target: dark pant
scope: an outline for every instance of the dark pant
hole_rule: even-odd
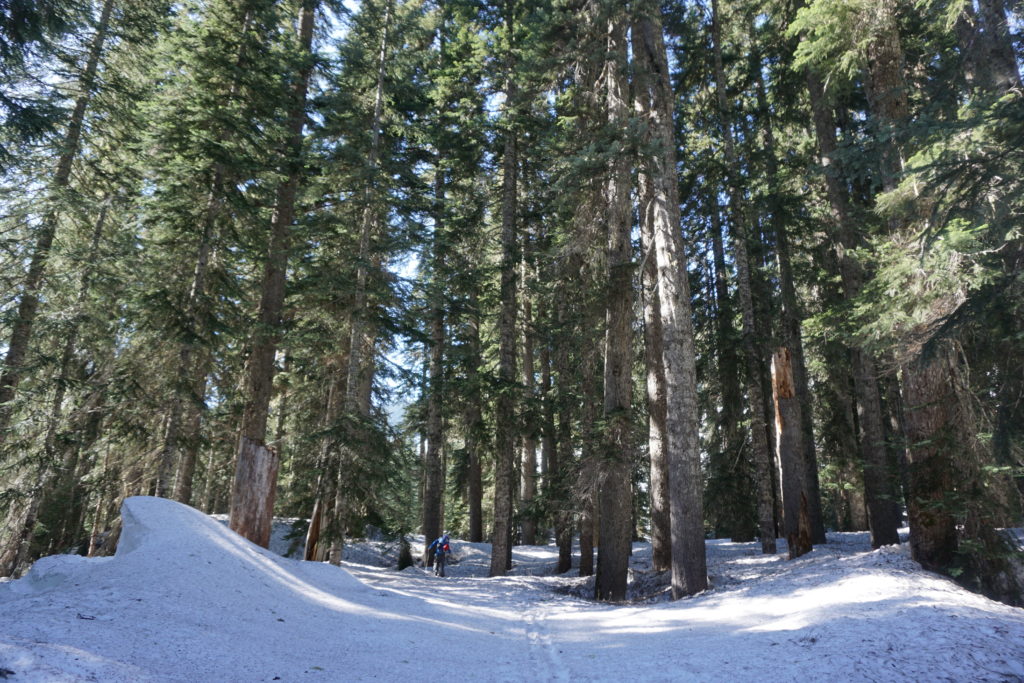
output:
[[[446,557],[447,553],[442,552],[435,555],[435,559],[434,570],[435,575],[443,577],[445,576],[445,569]]]

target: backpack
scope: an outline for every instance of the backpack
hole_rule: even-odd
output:
[[[449,537],[446,535],[444,535],[441,540],[441,550],[444,552],[449,552],[450,550]]]

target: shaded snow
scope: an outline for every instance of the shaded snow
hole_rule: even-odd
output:
[[[400,572],[379,566],[395,545],[379,542],[347,546],[345,568],[287,559],[247,542],[207,515],[169,500],[138,497],[124,501],[122,539],[115,558],[57,556],[41,559],[23,580],[0,583],[0,676],[12,681],[405,681],[442,670],[447,680],[509,681],[628,680],[663,681],[907,680],[1024,680],[1024,612],[964,591],[950,581],[924,571],[908,557],[906,545],[871,551],[865,534],[832,534],[830,543],[797,560],[761,555],[757,545],[708,541],[709,573],[716,588],[693,598],[671,603],[664,598],[664,578],[650,573],[650,546],[636,544],[632,564],[638,601],[623,605],[599,605],[576,596],[588,592],[592,580],[551,575],[558,555],[554,546],[516,547],[512,576],[487,579],[490,546],[455,541],[449,579],[438,579],[416,567]]]

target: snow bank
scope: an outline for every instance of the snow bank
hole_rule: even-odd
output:
[[[417,568],[400,572],[380,567],[387,543],[361,543],[347,549],[345,568],[282,558],[239,537],[219,522],[185,506],[163,499],[131,498],[124,503],[122,541],[114,558],[50,557],[38,562],[24,579],[0,584],[0,677],[15,681],[406,681],[441,671],[446,678],[477,681],[628,680],[656,681],[867,680],[1024,680],[1024,612],[964,591],[950,581],[924,571],[910,559],[905,546],[871,551],[865,535],[832,535],[830,543],[795,561],[760,554],[757,545],[708,541],[708,557],[713,591],[672,603],[655,591],[644,604],[598,605],[570,594],[586,592],[587,579],[553,576],[558,551],[552,546],[515,547],[513,575],[488,579],[489,546],[455,541],[451,577],[440,580]],[[650,571],[650,546],[637,543],[632,561],[638,584],[659,585]]]
[[[379,677],[404,669],[404,677],[421,675],[425,668],[447,666],[451,652],[467,646],[477,652],[509,650],[509,661],[520,642],[506,641],[495,648],[488,612],[457,623],[458,609],[441,600],[411,597],[398,590],[374,590],[342,568],[281,558],[245,540],[215,520],[187,506],[163,499],[140,497],[127,499],[122,509],[123,532],[114,558],[91,559],[59,555],[39,561],[24,579],[0,584],[0,669],[14,670],[11,681],[102,681],[307,680],[307,676],[332,681]],[[419,570],[413,579],[428,580]]]

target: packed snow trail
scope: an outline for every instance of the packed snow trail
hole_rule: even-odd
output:
[[[283,558],[249,543],[206,515],[168,500],[134,497],[125,502],[122,540],[116,557],[97,559],[63,556],[42,559],[24,580],[0,583],[0,672],[11,681],[406,681],[435,673],[447,679],[478,681],[558,681],[577,680],[712,681],[904,680],[1001,681],[1024,679],[1024,612],[964,591],[951,582],[920,570],[902,546],[869,551],[864,534],[835,535],[829,544],[794,562],[759,554],[754,545],[708,542],[709,572],[716,589],[685,601],[601,605],[573,596],[589,590],[585,579],[550,576],[558,555],[554,547],[516,547],[511,577],[486,578],[488,545],[455,542],[449,578],[436,578],[415,567],[402,572],[378,567],[374,544],[357,544],[349,550],[345,569]],[[649,547],[638,543],[633,560],[639,584],[648,579]]]

